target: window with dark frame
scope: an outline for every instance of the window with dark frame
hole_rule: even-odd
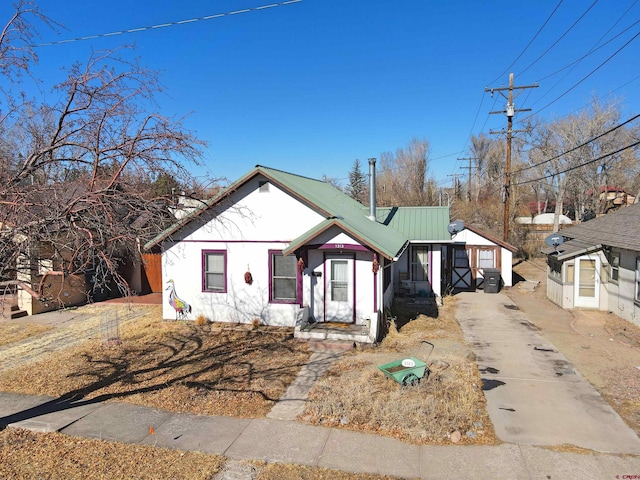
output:
[[[563,281],[562,280],[562,263],[556,259],[550,258],[548,259],[549,271],[549,277],[559,282]]]
[[[388,288],[391,283],[391,261],[385,258],[383,260],[383,288],[386,292],[387,287]]]
[[[430,250],[428,246],[414,246],[411,251],[411,281],[428,281],[429,263],[429,252]]]
[[[297,299],[297,261],[295,255],[289,255],[285,256],[280,252],[271,251],[270,254],[270,272],[271,276],[270,281],[271,286],[270,291],[270,302],[281,303],[296,303]]]
[[[469,268],[469,258],[467,252],[464,248],[454,248],[454,268]]]
[[[226,292],[226,251],[220,250],[206,250],[202,252],[203,258],[203,291],[210,292],[217,292],[222,293]]]

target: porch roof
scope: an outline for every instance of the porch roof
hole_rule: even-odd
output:
[[[450,222],[450,214],[449,207],[423,206],[416,206],[412,207],[377,207],[377,220],[406,236],[409,240],[430,243],[451,242],[451,235],[448,231],[448,226]]]
[[[313,243],[314,239],[331,228],[335,226],[339,228],[365,246],[373,250],[390,259],[398,257],[404,246],[407,243],[407,239],[393,231],[389,232],[385,231],[385,235],[370,235],[371,231],[353,229],[351,225],[340,218],[330,218],[321,222],[317,225],[297,238],[291,241],[287,248],[282,252],[287,255],[309,243]],[[372,223],[371,220],[366,220]]]

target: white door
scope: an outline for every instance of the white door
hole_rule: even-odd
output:
[[[325,287],[325,322],[341,322],[350,323],[354,322],[354,260],[352,256],[338,255],[327,256],[325,267],[326,274]]]
[[[575,269],[574,287],[575,295],[575,307],[599,308],[600,266],[600,260],[597,256],[589,257],[576,258]]]

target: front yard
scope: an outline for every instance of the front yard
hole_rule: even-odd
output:
[[[0,375],[0,391],[53,396],[71,395],[75,398],[94,399],[103,401],[113,399],[156,408],[207,415],[225,415],[243,417],[262,417],[267,413],[293,380],[310,355],[305,345],[295,341],[289,329],[214,324],[199,326],[192,322],[163,322],[157,316],[152,321],[147,317],[129,322],[121,327],[121,344],[107,346],[99,339],[88,341]]]
[[[452,443],[495,444],[496,439],[486,411],[481,379],[471,351],[464,344],[460,329],[454,317],[455,301],[449,297],[446,306],[439,308],[434,316],[419,315],[414,319],[402,318],[405,312],[398,308],[398,324],[403,325],[398,331],[392,324],[389,334],[379,346],[359,349],[346,355],[315,385],[300,420],[319,425],[344,428],[390,436],[416,444],[448,444]],[[424,376],[417,386],[402,386],[382,373],[377,366],[407,358],[412,357],[427,362],[432,374]],[[435,346],[429,358],[431,347],[422,340],[427,340]]]
[[[95,338],[0,374],[0,391],[101,401],[116,400],[167,410],[207,415],[222,415],[251,418],[264,417],[293,381],[312,353],[305,344],[293,339],[292,329],[247,325],[225,324],[198,325],[194,322],[161,321],[158,308],[156,315],[143,315],[120,326],[120,342],[103,342],[104,338]],[[464,343],[454,316],[454,303],[451,299],[450,304],[437,310],[432,318],[424,315],[412,320],[399,319],[400,331],[393,327],[382,345],[355,349],[347,354],[315,385],[300,421],[321,425],[382,434],[419,444],[466,443],[495,443],[492,428],[486,413],[480,378],[474,361]],[[424,339],[433,342],[435,349],[429,360],[432,373],[415,386],[404,387],[384,375],[376,366],[409,356],[427,359],[430,351],[419,349]],[[0,322],[0,334],[6,325]]]

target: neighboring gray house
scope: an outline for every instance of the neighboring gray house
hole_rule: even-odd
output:
[[[592,308],[611,312],[635,324],[640,324],[640,204],[634,204],[598,218],[564,229],[559,233],[566,241],[556,248],[548,247],[542,251],[547,255],[548,270],[547,295],[550,300],[564,308]]]

